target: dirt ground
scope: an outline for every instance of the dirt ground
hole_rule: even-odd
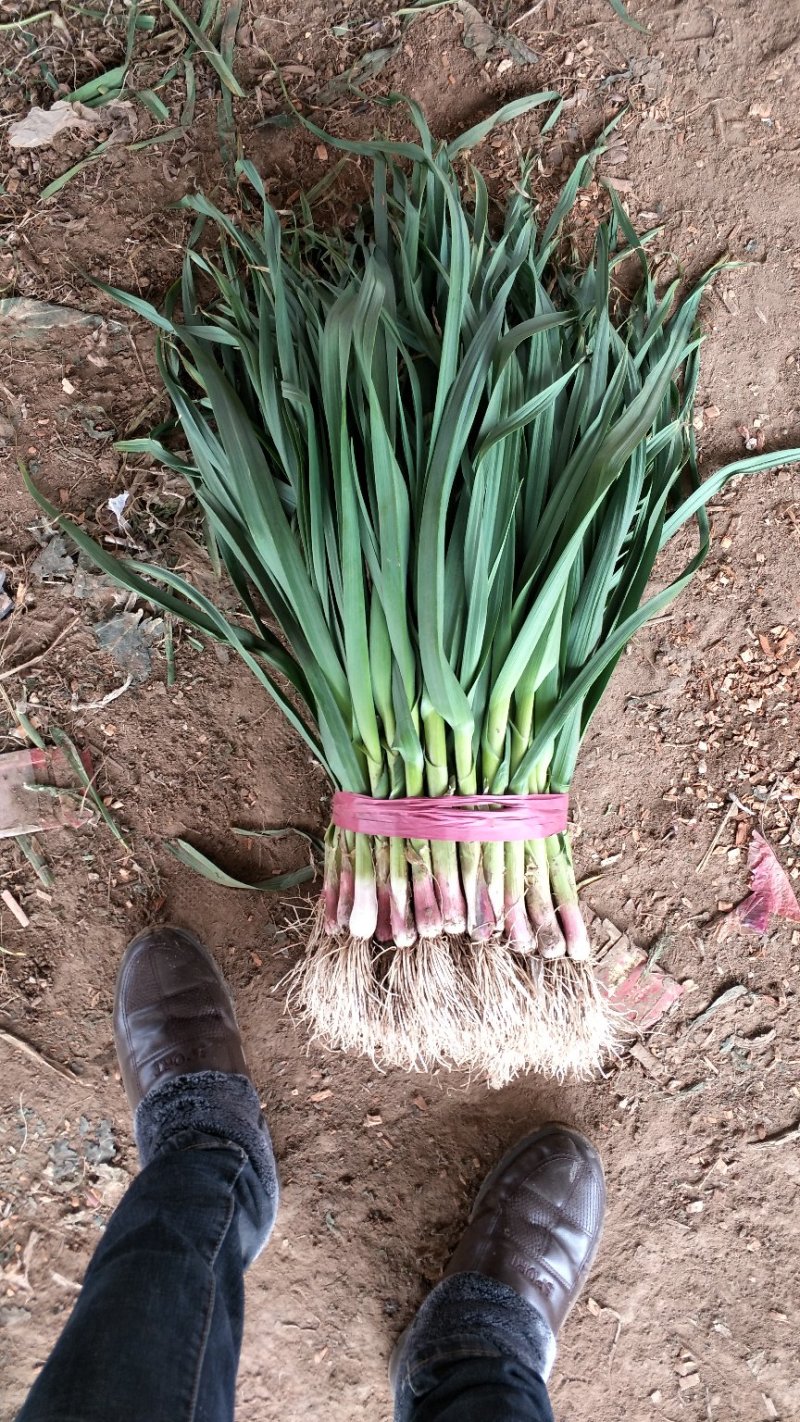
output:
[[[177,272],[188,219],[169,204],[197,187],[232,205],[219,143],[217,75],[198,62],[196,111],[183,137],[140,149],[129,144],[165,130],[140,104],[119,118],[122,137],[44,203],[40,191],[116,130],[117,118],[25,154],[10,150],[5,130],[35,103],[53,102],[40,64],[68,91],[121,59],[125,6],[89,11],[64,1],[57,22],[4,30],[20,6],[0,1],[0,162],[0,294],[54,301],[103,319],[45,334],[0,325],[0,568],[18,608],[0,629],[0,752],[18,748],[17,702],[43,731],[59,725],[91,753],[126,849],[103,827],[41,837],[55,882],[45,890],[12,841],[0,848],[0,878],[31,919],[24,930],[4,907],[0,916],[0,1331],[1,1419],[12,1418],[67,1316],[94,1243],[137,1163],[112,1046],[110,1013],[116,967],[127,939],[152,913],[171,916],[206,936],[230,980],[280,1160],[284,1200],[273,1242],[251,1272],[238,1404],[240,1422],[390,1417],[386,1364],[394,1339],[444,1265],[483,1173],[516,1135],[555,1115],[597,1140],[607,1165],[610,1213],[592,1284],[567,1325],[552,1386],[557,1422],[787,1422],[800,1417],[798,1141],[781,1133],[800,1121],[800,934],[781,924],[764,939],[732,929],[726,911],[745,893],[747,840],[760,827],[795,877],[800,863],[798,712],[799,474],[785,469],[730,489],[712,505],[713,553],[691,591],[629,649],[583,748],[572,808],[585,901],[647,947],[686,985],[685,995],[637,1059],[628,1055],[589,1085],[523,1080],[496,1094],[452,1076],[386,1074],[311,1046],[284,1012],[279,983],[298,952],[287,901],[214,887],[174,862],[163,842],[180,833],[237,872],[286,868],[303,861],[297,841],[235,840],[231,825],[325,827],[325,779],[242,667],[175,630],[175,683],[168,686],[163,627],[150,626],[137,684],[112,699],[126,678],[93,630],[121,608],[112,590],[65,551],[38,568],[43,526],[18,476],[17,453],[59,504],[111,541],[120,535],[106,501],[127,488],[139,546],[208,578],[179,477],[114,451],[112,438],[143,432],[167,411],[154,370],[151,332],[87,283],[86,271],[157,300]],[[604,0],[516,0],[485,14],[539,55],[535,64],[464,48],[464,13],[448,5],[405,25],[378,0],[285,0],[278,17],[264,0],[249,0],[241,14],[234,65],[248,97],[234,104],[240,139],[279,203],[324,175],[333,158],[296,128],[260,124],[284,108],[268,56],[278,61],[290,92],[333,131],[364,134],[389,120],[371,100],[394,89],[419,99],[438,134],[452,133],[514,95],[554,86],[569,100],[560,124],[542,141],[532,120],[497,134],[477,157],[497,192],[513,177],[519,149],[537,148],[544,194],[552,191],[586,141],[628,104],[600,172],[613,181],[640,228],[663,222],[664,273],[696,272],[725,253],[746,263],[720,279],[705,304],[706,345],[698,427],[705,465],[733,457],[746,440],[800,444],[800,189],[800,11],[796,0],[631,0],[647,35],[624,26]],[[154,3],[133,87],[151,87],[183,41]],[[394,51],[358,94],[330,92],[336,74],[386,48]],[[350,163],[336,190],[345,206],[364,191],[361,171]],[[182,73],[161,92],[172,115],[184,101]],[[744,989],[696,1019],[732,986]]]

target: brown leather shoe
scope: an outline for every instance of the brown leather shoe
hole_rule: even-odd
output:
[[[211,954],[190,932],[166,924],[143,930],[128,946],[118,974],[114,1010],[114,1035],[123,1081],[133,1111],[155,1083],[185,1073],[211,1070],[248,1075],[231,995]]]
[[[469,1223],[445,1273],[479,1272],[510,1286],[540,1312],[555,1336],[582,1289],[600,1242],[605,1208],[605,1186],[603,1168],[598,1152],[582,1134],[559,1124],[550,1124],[521,1140],[504,1157],[484,1181],[473,1208]]]

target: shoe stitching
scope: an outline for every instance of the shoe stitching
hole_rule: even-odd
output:
[[[210,1027],[212,1018],[219,1030],[217,1039],[222,1040],[230,1028],[238,1032],[233,1005],[229,999],[224,981],[202,955],[204,964],[208,974],[203,981],[195,985],[195,990],[206,991],[206,1002],[200,1012],[192,1015],[196,1018],[201,1016],[207,1023],[206,1032]],[[131,1016],[125,1008],[125,1000],[130,980],[141,966],[142,956],[151,947],[144,943],[136,945],[140,951],[133,954],[127,964],[119,986],[119,1015],[122,1020],[129,1067],[134,1086],[140,1098],[145,1094],[142,1070],[155,1058],[149,1057],[140,1062],[134,1049]],[[160,990],[159,1000],[168,1009],[169,1003],[186,992],[186,987],[177,987],[171,991]],[[225,1000],[222,1004],[215,1004],[209,989],[212,985],[221,990]],[[233,1019],[229,1023],[228,1016]]]
[[[547,1199],[530,1180],[522,1180],[520,1185],[529,1195],[533,1195],[556,1213],[557,1221],[563,1221],[579,1232],[588,1241],[584,1257],[577,1265],[577,1275],[572,1283],[562,1275],[554,1265],[541,1258],[537,1260],[534,1267],[549,1275],[553,1280],[565,1290],[569,1299],[587,1272],[586,1258],[598,1244],[599,1230],[590,1232],[579,1228],[560,1206]],[[502,1208],[497,1213],[492,1234],[506,1227],[501,1224]],[[543,1225],[538,1227],[550,1233],[555,1233],[555,1229]],[[518,1270],[527,1278],[527,1273],[523,1270]],[[525,1252],[520,1248],[520,1255]],[[560,1159],[567,1158],[561,1155]]]
[[[518,1188],[535,1196],[538,1200],[543,1202],[558,1215],[559,1221],[567,1223],[574,1229],[578,1230],[592,1241],[596,1237],[594,1232],[589,1231],[576,1224],[574,1219],[567,1213],[564,1207],[548,1199],[536,1186],[531,1180],[522,1180]],[[571,1194],[568,1199],[572,1198]]]

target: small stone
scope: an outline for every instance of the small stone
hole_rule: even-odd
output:
[[[687,1376],[697,1372],[697,1362],[690,1356],[685,1358],[680,1362],[675,1364],[675,1371],[680,1376]]]

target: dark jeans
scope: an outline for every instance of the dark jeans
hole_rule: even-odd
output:
[[[269,1238],[277,1205],[277,1179],[255,1092],[239,1077],[233,1115],[224,1116],[227,1083],[216,1074],[204,1073],[155,1089],[138,1110],[137,1135],[145,1166],[117,1208],[92,1259],[74,1311],[18,1416],[18,1422],[231,1422],[244,1316],[243,1273]],[[475,1274],[465,1274],[443,1281],[425,1301],[403,1344],[396,1377],[396,1422],[552,1422],[552,1416],[542,1375],[551,1361],[553,1341],[535,1311],[508,1288]]]

